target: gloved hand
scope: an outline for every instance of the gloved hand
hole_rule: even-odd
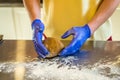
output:
[[[48,53],[49,53],[45,46],[43,45],[42,40],[43,33],[44,29],[44,24],[38,19],[37,19],[32,22],[33,36],[33,41],[35,49],[39,57],[44,58],[45,58]]]
[[[89,27],[87,24],[81,27],[74,27],[64,33],[62,37],[63,39],[69,37],[67,36],[73,35],[73,38],[69,45],[64,49],[63,49],[59,55],[62,56],[67,56],[73,54],[81,48],[81,47],[85,42],[91,35],[91,32]]]

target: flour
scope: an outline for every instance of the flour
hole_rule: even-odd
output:
[[[0,72],[3,73],[12,73],[16,71],[17,69],[17,67],[22,66],[26,71],[24,73],[24,79],[27,80],[120,80],[120,67],[113,65],[113,62],[109,62],[105,64],[101,64],[101,61],[98,62],[93,65],[87,65],[86,66],[87,62],[85,64],[81,65],[75,64],[76,58],[72,57],[66,57],[68,58],[64,58],[58,59],[58,58],[47,60],[48,59],[44,60],[37,60],[30,62],[20,63],[10,62],[4,63],[0,63]]]
[[[14,72],[15,66],[13,63],[0,63],[0,72],[1,72],[7,73]]]

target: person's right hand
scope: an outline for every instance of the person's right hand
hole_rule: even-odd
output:
[[[33,36],[33,41],[35,49],[37,53],[40,58],[45,58],[47,54],[48,56],[49,52],[43,44],[42,42],[42,38],[44,29],[44,24],[40,21],[42,20],[36,19],[32,22]]]

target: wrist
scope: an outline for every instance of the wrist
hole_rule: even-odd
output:
[[[41,20],[39,19],[35,19],[34,21],[33,19],[31,26],[32,24],[32,28],[36,23],[41,23]]]
[[[84,27],[87,32],[85,33],[88,33],[88,38],[91,37],[91,33],[92,35],[91,30],[88,24],[87,24],[85,25],[84,26]]]
[[[96,26],[94,24],[90,23],[88,23],[88,25],[91,31],[91,33],[92,35],[95,31],[96,30],[94,26]]]
[[[35,26],[36,27],[39,23],[42,23],[40,19],[36,19],[34,20],[33,20],[31,25],[32,27],[33,30]]]
[[[90,21],[89,20],[88,24],[91,30],[92,35],[99,27],[101,25],[99,21],[95,19],[94,19]]]
[[[44,25],[40,19],[35,19],[34,21],[33,19],[32,25],[31,23],[32,29],[37,29],[41,31],[45,30],[44,29]]]

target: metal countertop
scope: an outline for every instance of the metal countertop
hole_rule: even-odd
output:
[[[80,77],[80,75],[82,75],[84,71],[89,70],[90,74],[94,74],[91,77],[91,78],[96,76],[96,74],[103,76],[105,78],[101,79],[99,77],[99,80],[107,80],[105,79],[112,80],[120,80],[120,41],[113,41],[109,42],[103,41],[89,41],[84,44],[82,48],[73,55],[64,57],[57,57],[50,59],[38,59],[31,40],[4,40],[0,45],[0,80],[68,80],[66,79],[73,80],[77,80],[79,79],[76,77]],[[57,74],[58,75],[61,75],[63,78],[63,75],[56,71],[62,70],[62,69],[66,71],[65,76],[75,76],[76,78],[76,79],[66,78],[66,77],[63,79],[58,78]],[[55,69],[54,71],[57,73],[55,77],[52,73],[48,74],[53,71],[53,68],[51,68],[52,65]],[[75,75],[69,74],[69,75],[67,74],[67,70],[72,72],[72,70],[74,70],[73,72],[77,72],[73,74]],[[82,78],[78,80],[82,80],[96,80],[98,79],[94,79]],[[63,41],[64,44],[67,45],[69,44],[69,41]],[[88,77],[89,76],[88,74],[84,74],[84,77]],[[37,68],[38,70],[38,72],[34,72],[36,71]],[[48,68],[52,70],[49,71]],[[44,73],[42,72],[47,72],[49,73]],[[49,77],[48,79],[48,75],[49,74]],[[40,71],[39,69],[40,67]]]

